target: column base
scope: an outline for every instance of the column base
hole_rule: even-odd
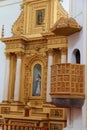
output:
[[[23,102],[18,101],[15,101],[11,102],[11,104],[23,105]]]
[[[11,102],[7,101],[9,100],[3,100],[2,103],[6,103],[6,104]]]

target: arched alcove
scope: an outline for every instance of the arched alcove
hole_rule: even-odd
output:
[[[80,64],[80,53],[79,49],[75,49],[72,54],[72,63]]]
[[[41,94],[41,73],[42,69],[40,64],[35,64],[33,70],[34,68],[33,73],[33,86],[32,91],[33,89],[32,94],[34,96],[40,96]]]

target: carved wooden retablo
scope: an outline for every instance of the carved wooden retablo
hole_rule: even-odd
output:
[[[68,38],[66,34],[71,35],[73,31],[72,30],[76,28],[78,32],[79,30],[80,32],[80,27],[76,21],[72,20],[69,21],[70,26],[67,26],[67,28],[68,32],[64,33],[62,33],[66,31],[64,30],[62,31],[59,29],[61,25],[58,21],[63,18],[63,21],[62,27],[66,24],[66,20],[64,20],[64,19],[68,19],[68,16],[58,0],[23,0],[22,9],[21,13],[19,17],[15,22],[12,27],[12,31],[13,35],[14,36],[6,38],[2,37],[1,40],[6,44],[6,48],[5,52],[6,56],[6,67],[5,84],[4,89],[5,87],[5,92],[4,96],[3,101],[0,106],[0,113],[4,121],[4,123],[6,119],[8,124],[18,124],[22,123],[27,124],[25,123],[31,124],[36,127],[37,126],[44,127],[49,127],[49,130],[56,130],[54,129],[62,130],[63,126],[64,128],[66,124],[66,116],[65,109],[61,108],[57,108],[52,102],[52,98],[50,94],[51,80],[51,65],[66,62],[67,62],[67,50]],[[60,36],[58,32],[58,30],[61,34]],[[72,25],[72,21],[74,21],[73,23]],[[10,126],[9,129],[11,129]],[[70,27],[70,32],[69,30]]]

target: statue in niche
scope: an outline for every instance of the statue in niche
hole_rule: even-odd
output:
[[[41,94],[41,65],[40,64],[36,64],[34,67],[33,76],[33,90],[32,95],[35,96],[40,96]]]
[[[38,10],[37,13],[37,17],[36,22],[37,20],[37,25],[41,25],[43,23],[44,17],[44,9],[40,10]]]

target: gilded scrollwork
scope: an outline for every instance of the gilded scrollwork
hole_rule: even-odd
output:
[[[33,117],[34,113],[37,121],[37,114],[40,115],[39,120],[41,120],[42,126],[43,124],[43,119],[47,118],[46,119],[46,123],[45,121],[44,124],[49,122],[47,122],[48,117],[45,115],[49,114],[54,123],[55,118],[58,121],[60,118],[64,120],[65,119],[64,114],[62,109],[59,109],[59,110],[49,103],[46,102],[47,94],[47,81],[47,76],[48,64],[50,55],[52,55],[53,59],[53,64],[58,62],[57,61],[61,59],[58,57],[61,57],[60,52],[61,52],[59,48],[66,48],[67,46],[67,38],[63,36],[56,35],[50,29],[59,18],[64,16],[65,17],[67,16],[66,12],[63,11],[65,10],[62,10],[60,5],[57,0],[38,0],[40,1],[34,0],[24,0],[23,5],[22,11],[19,17],[16,21],[12,27],[12,30],[13,36],[9,38],[3,38],[2,41],[5,42],[6,46],[6,57],[10,59],[11,63],[10,68],[10,76],[9,85],[10,91],[8,95],[10,95],[8,101],[10,101],[9,107],[2,107],[1,110],[1,114],[10,114],[11,118],[10,122],[13,124],[15,122],[19,124],[21,122],[24,124],[29,123],[31,120],[35,125],[35,120]],[[33,82],[34,82],[34,70],[35,65],[40,65],[41,69],[41,72],[39,71],[41,77],[40,80],[41,82],[40,87],[41,87],[39,96],[33,94],[33,90],[34,86]],[[17,104],[13,101],[15,100],[15,96],[14,91],[16,90],[15,86],[16,72],[17,66],[20,62],[21,60],[20,87],[19,98]],[[23,116],[24,106],[26,102],[31,104],[31,111],[29,116],[29,121],[24,121],[25,119]],[[40,24],[40,20],[38,24],[37,25],[37,20],[39,12],[41,13],[43,17]],[[51,129],[55,127],[54,124],[50,124],[52,125]],[[15,119],[11,119],[15,117],[11,117],[16,114]],[[46,108],[43,104],[47,104]],[[23,103],[23,106],[21,106],[21,103]],[[38,75],[36,75],[35,80],[37,76]],[[55,58],[55,63],[54,61]],[[45,112],[46,109],[46,114]],[[41,118],[44,117],[46,118]]]
[[[25,51],[26,49],[26,54],[33,55],[41,55],[46,57],[47,53],[47,43],[46,42],[41,44],[41,40],[40,42],[33,42],[31,45],[31,43],[27,45]],[[42,42],[43,42],[43,41],[42,40]]]
[[[6,47],[6,49],[10,49],[23,48],[24,50],[24,45],[19,43],[20,44],[15,44],[17,43],[13,44],[8,44]]]
[[[10,110],[10,107],[1,107],[1,114],[9,114]]]
[[[61,3],[58,4],[57,13],[57,20],[61,18],[62,17],[68,17],[68,13],[65,11]]]
[[[63,109],[59,108],[61,109],[51,109],[50,111],[50,115],[51,117],[60,118],[64,118],[64,113]]]
[[[24,25],[24,11],[22,11],[19,17],[16,21],[12,27],[12,31],[13,35],[18,35],[23,34],[24,29],[23,31]]]

